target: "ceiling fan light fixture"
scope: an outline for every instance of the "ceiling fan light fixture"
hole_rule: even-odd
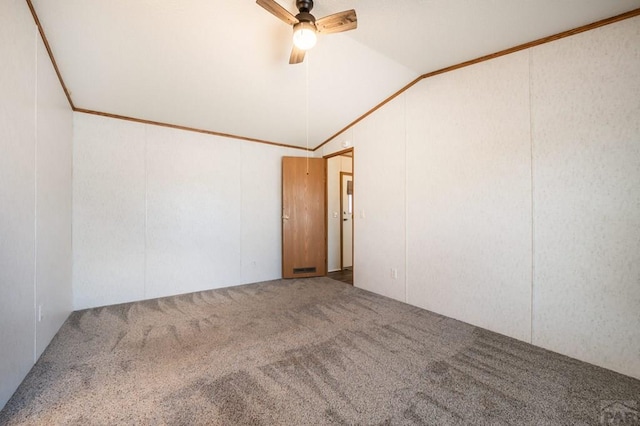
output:
[[[314,47],[317,41],[316,29],[314,24],[311,22],[300,22],[295,24],[293,28],[293,42],[296,47],[303,50],[308,50]]]
[[[357,28],[357,18],[355,10],[352,9],[326,16],[318,20],[310,13],[314,5],[312,0],[296,0],[296,7],[300,13],[295,16],[285,9],[275,0],[256,0],[256,3],[288,25],[292,25],[293,29],[293,46],[289,60],[289,64],[298,64],[303,62],[307,50],[315,46],[318,33],[327,34],[337,33],[352,30]]]

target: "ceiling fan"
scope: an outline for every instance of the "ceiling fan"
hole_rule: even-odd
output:
[[[282,7],[274,0],[256,0],[256,3],[275,16],[284,22],[293,26],[293,46],[289,61],[290,65],[300,63],[304,60],[305,52],[316,44],[316,33],[329,34],[351,30],[357,28],[357,18],[356,13],[353,9],[341,12],[317,19],[310,13],[313,7],[313,0],[296,0],[296,6],[300,12],[295,16]]]

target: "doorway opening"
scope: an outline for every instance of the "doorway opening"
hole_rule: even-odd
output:
[[[327,276],[353,285],[353,264],[354,240],[353,236],[354,228],[353,220],[354,206],[354,183],[353,162],[354,156],[353,147],[324,157],[327,163],[326,194],[327,240]]]

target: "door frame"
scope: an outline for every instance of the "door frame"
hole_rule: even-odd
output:
[[[351,153],[352,163],[352,170],[351,174],[354,181],[355,182],[355,147],[350,147],[324,156],[325,161],[326,179],[327,183],[329,178],[328,173],[327,160],[334,157],[343,155],[347,153]],[[352,271],[354,275],[354,281],[355,279],[355,228],[354,224],[356,215],[356,210],[355,183],[354,184],[353,210],[352,223]],[[328,274],[328,224],[325,227],[325,253],[326,262],[325,269]],[[341,253],[340,258],[340,266],[342,271],[342,259],[343,255],[342,250],[342,224],[340,227],[340,249]],[[326,183],[325,185],[325,205],[327,205],[328,195],[328,188]],[[328,222],[328,212],[326,213],[327,221]]]
[[[344,271],[344,230],[344,220],[341,216],[340,231],[340,269]],[[353,172],[344,172],[340,171],[340,207],[341,215],[344,214],[343,195],[344,188],[343,185],[343,176],[350,176],[353,183]],[[352,232],[352,241],[351,245],[352,257],[352,263],[351,267],[353,268],[353,227],[354,229],[353,220],[354,215],[353,202],[353,197],[352,200],[351,224]],[[352,165],[352,171],[353,169],[353,163]]]

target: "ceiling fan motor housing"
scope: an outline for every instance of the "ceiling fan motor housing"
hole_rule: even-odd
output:
[[[298,10],[302,13],[307,12],[305,13],[309,13],[313,8],[313,0],[297,0],[296,2],[296,6]]]
[[[301,23],[308,23],[312,24],[315,29],[315,24],[316,20],[314,16],[311,14],[307,12],[301,12],[294,17]]]

